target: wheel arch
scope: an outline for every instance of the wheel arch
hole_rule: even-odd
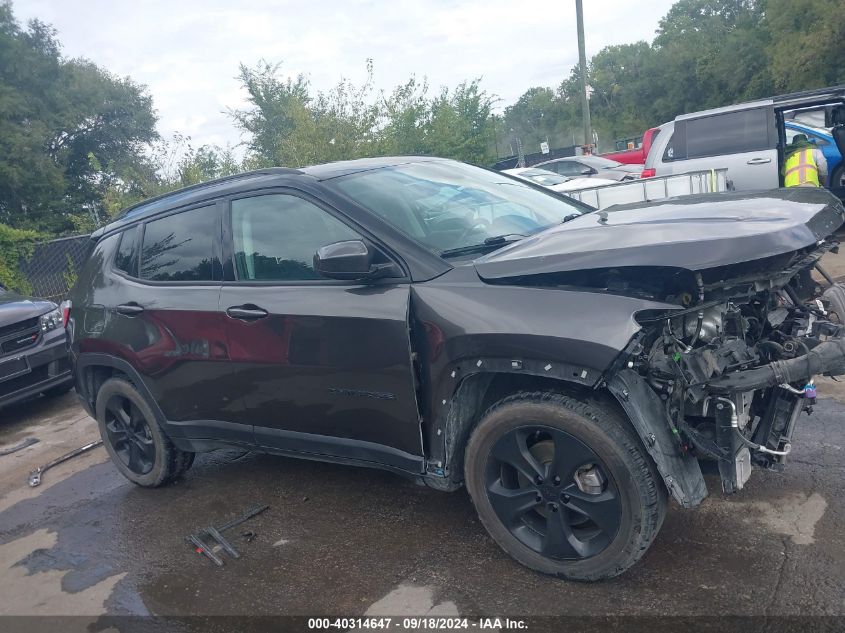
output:
[[[521,391],[544,391],[563,394],[580,399],[599,400],[603,405],[613,407],[632,426],[670,493],[681,506],[689,508],[699,505],[707,495],[707,488],[697,459],[682,452],[670,430],[662,403],[656,395],[634,371],[620,370],[609,381],[594,385],[578,382],[559,375],[551,376],[532,371],[509,371],[490,362],[487,371],[480,371],[484,364],[459,379],[450,397],[440,401],[443,411],[427,429],[427,482],[438,489],[453,490],[463,485],[464,450],[472,431],[490,407],[502,399]]]
[[[632,425],[654,463],[670,494],[684,509],[698,506],[707,497],[707,489],[698,460],[688,453],[682,452],[678,440],[673,436],[663,402],[639,374],[629,369],[623,369],[614,374],[606,383],[607,391],[612,394],[625,413],[625,417]]]
[[[157,422],[165,429],[167,421],[157,402],[148,389],[139,373],[128,361],[108,354],[98,353],[82,353],[77,356],[75,366],[77,390],[89,414],[95,417],[95,406],[98,390],[108,378],[123,377],[134,387],[145,400],[157,418]]]
[[[451,391],[438,400],[440,410],[425,430],[428,483],[437,489],[453,490],[459,488],[463,483],[464,450],[472,431],[490,407],[508,396],[524,391],[542,391],[565,394],[575,397],[603,398],[614,406],[618,406],[613,398],[608,397],[605,391],[594,391],[588,383],[575,380],[574,372],[568,367],[551,375],[551,370],[544,369],[548,364],[536,368],[523,364],[520,370],[509,369],[509,361],[504,362],[493,359],[480,359],[475,361],[473,369],[460,376],[460,366],[448,373],[454,381]]]

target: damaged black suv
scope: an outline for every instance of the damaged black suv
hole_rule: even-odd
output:
[[[699,460],[717,462],[725,493],[742,489],[754,467],[777,468],[786,461],[796,422],[814,398],[814,376],[845,373],[844,290],[830,281],[820,285],[810,274],[822,255],[838,246],[830,236],[845,220],[843,205],[826,191],[802,188],[761,193],[702,195],[598,212],[521,180],[452,161],[432,158],[387,158],[246,173],[185,189],[132,207],[92,237],[96,245],[70,297],[68,330],[77,391],[98,426],[117,469],[141,486],[159,486],[185,473],[197,452],[235,446],[293,456],[385,468],[448,492],[466,485],[486,529],[506,552],[533,569],[571,579],[592,580],[618,575],[643,556],[662,524],[669,496],[687,509],[700,505],[707,492]]]

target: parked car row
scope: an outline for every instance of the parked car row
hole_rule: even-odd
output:
[[[540,163],[534,166],[568,177],[576,177],[599,178],[617,181],[635,180],[641,177],[642,165],[625,164],[598,156],[583,155],[556,159]]]

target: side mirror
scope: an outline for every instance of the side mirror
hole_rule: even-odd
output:
[[[362,240],[351,240],[329,244],[318,249],[314,256],[314,269],[321,275],[328,278],[342,280],[358,281],[371,280],[388,277],[402,277],[402,272],[397,265],[391,262],[383,263],[373,263],[374,253]]]
[[[580,174],[584,176],[589,176],[597,173],[596,170],[590,167],[585,167],[580,170]]]
[[[328,278],[346,280],[357,280],[365,278],[371,274],[373,255],[367,245],[362,240],[351,240],[329,244],[318,249],[314,256],[314,269],[321,275]]]

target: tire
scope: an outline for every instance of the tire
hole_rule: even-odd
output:
[[[520,393],[504,399],[489,409],[473,432],[465,450],[465,482],[483,526],[504,551],[530,569],[570,580],[595,581],[620,575],[642,557],[655,538],[665,517],[667,497],[654,465],[629,423],[608,405],[592,400],[583,403],[565,395],[545,393]]]
[[[178,450],[161,428],[150,406],[132,384],[121,378],[109,378],[98,390],[95,408],[97,423],[106,449],[115,465],[126,478],[141,487],[158,487],[170,482],[184,473],[193,462],[194,453]]]
[[[43,395],[48,398],[56,398],[64,395],[70,391],[74,387],[70,382],[69,384],[53,387],[42,392]]]
[[[845,186],[845,159],[832,173],[830,177],[830,187],[834,187]]]

